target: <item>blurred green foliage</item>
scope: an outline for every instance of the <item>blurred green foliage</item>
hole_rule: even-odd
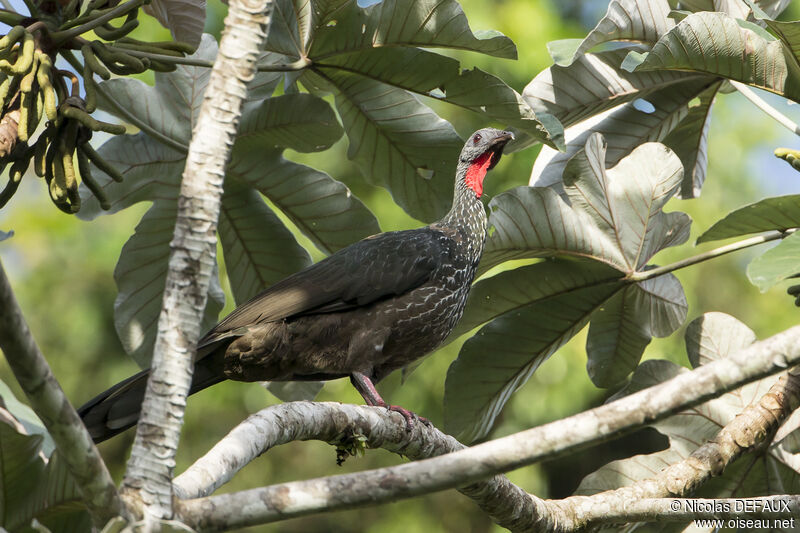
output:
[[[112,310],[116,292],[112,275],[120,249],[146,207],[142,205],[87,223],[57,211],[42,201],[42,182],[26,177],[21,193],[0,215],[0,229],[16,234],[0,244],[0,254],[33,332],[69,397],[78,405],[137,370],[120,345],[113,327]],[[726,212],[767,195],[798,191],[797,174],[770,155],[775,145],[793,146],[788,135],[737,94],[720,95],[713,111],[708,177],[701,198],[687,201],[672,200],[667,209],[689,212],[694,221],[690,243],[660,253],[655,262],[663,264],[721,245],[715,242],[694,249],[693,240]],[[544,44],[550,40],[583,36],[586,7],[569,9],[544,0],[461,1],[473,29],[498,29],[513,39],[519,48],[518,62],[458,53],[461,60],[499,76],[518,91],[551,62]],[[797,311],[781,285],[763,295],[745,279],[744,267],[761,249],[752,249],[676,272],[686,290],[690,319],[707,311],[724,311],[747,323],[762,339],[795,323]],[[473,504],[452,490],[390,505],[319,515],[252,529],[248,531],[347,531],[401,533],[436,531],[480,532],[500,530]],[[612,392],[594,388],[585,372],[584,331],[545,363],[508,404],[492,436],[497,437],[567,416],[599,404]],[[178,473],[248,414],[278,401],[258,385],[226,382],[190,398],[178,459]],[[264,454],[222,490],[229,491],[292,480],[336,474],[395,464],[403,459],[378,449],[336,467],[336,450],[327,444],[311,442],[290,444]],[[562,497],[572,492],[582,477],[610,459],[654,449],[665,442],[647,431],[558,461],[527,467],[509,474],[511,480],[541,497]],[[399,372],[379,385],[382,395],[441,424],[443,384],[447,368],[461,347],[458,341],[428,358],[401,387]],[[348,183],[379,217],[383,231],[420,226],[394,204],[386,191],[366,184],[345,156],[346,140],[322,154],[288,154],[293,159],[313,165]],[[486,199],[510,187],[526,184],[538,147],[505,157],[486,184]],[[688,367],[681,329],[668,339],[656,339],[646,351],[645,358],[666,358]],[[133,432],[129,432],[100,446],[116,480],[121,478]],[[463,135],[485,125],[477,115],[437,102],[428,102]],[[318,400],[361,403],[361,399],[346,379],[327,384]],[[219,34],[225,7],[216,0],[210,4],[207,30]],[[134,36],[155,40],[167,37],[155,22],[143,24]],[[4,361],[0,362],[0,378],[22,396]],[[304,239],[300,240],[318,260],[321,255]],[[225,313],[233,308],[229,290]],[[769,100],[784,107],[779,98]]]

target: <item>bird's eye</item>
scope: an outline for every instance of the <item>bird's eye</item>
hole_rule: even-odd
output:
[[[480,142],[482,138],[482,136],[481,135],[476,133],[473,137],[473,143],[476,144]]]

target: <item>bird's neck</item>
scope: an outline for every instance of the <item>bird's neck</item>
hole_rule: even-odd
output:
[[[469,181],[470,164],[460,162],[456,176],[453,203],[451,209],[437,224],[455,229],[465,229],[483,239],[486,231],[486,215],[484,206],[480,199],[480,195]],[[480,181],[482,187],[482,175]]]

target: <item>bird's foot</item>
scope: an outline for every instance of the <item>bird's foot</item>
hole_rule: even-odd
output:
[[[420,416],[415,413],[397,405],[384,405],[390,411],[394,411],[399,413],[406,419],[406,431],[410,432],[413,428],[416,420],[428,427],[433,427],[431,422],[426,418]]]

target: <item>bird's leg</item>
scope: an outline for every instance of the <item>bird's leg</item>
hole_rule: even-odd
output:
[[[356,389],[363,397],[367,405],[387,408],[388,410],[400,413],[406,419],[406,428],[409,432],[413,428],[415,419],[417,419],[427,426],[431,426],[430,421],[400,406],[387,404],[380,395],[369,377],[362,373],[357,372],[353,372],[350,377],[351,382]]]

